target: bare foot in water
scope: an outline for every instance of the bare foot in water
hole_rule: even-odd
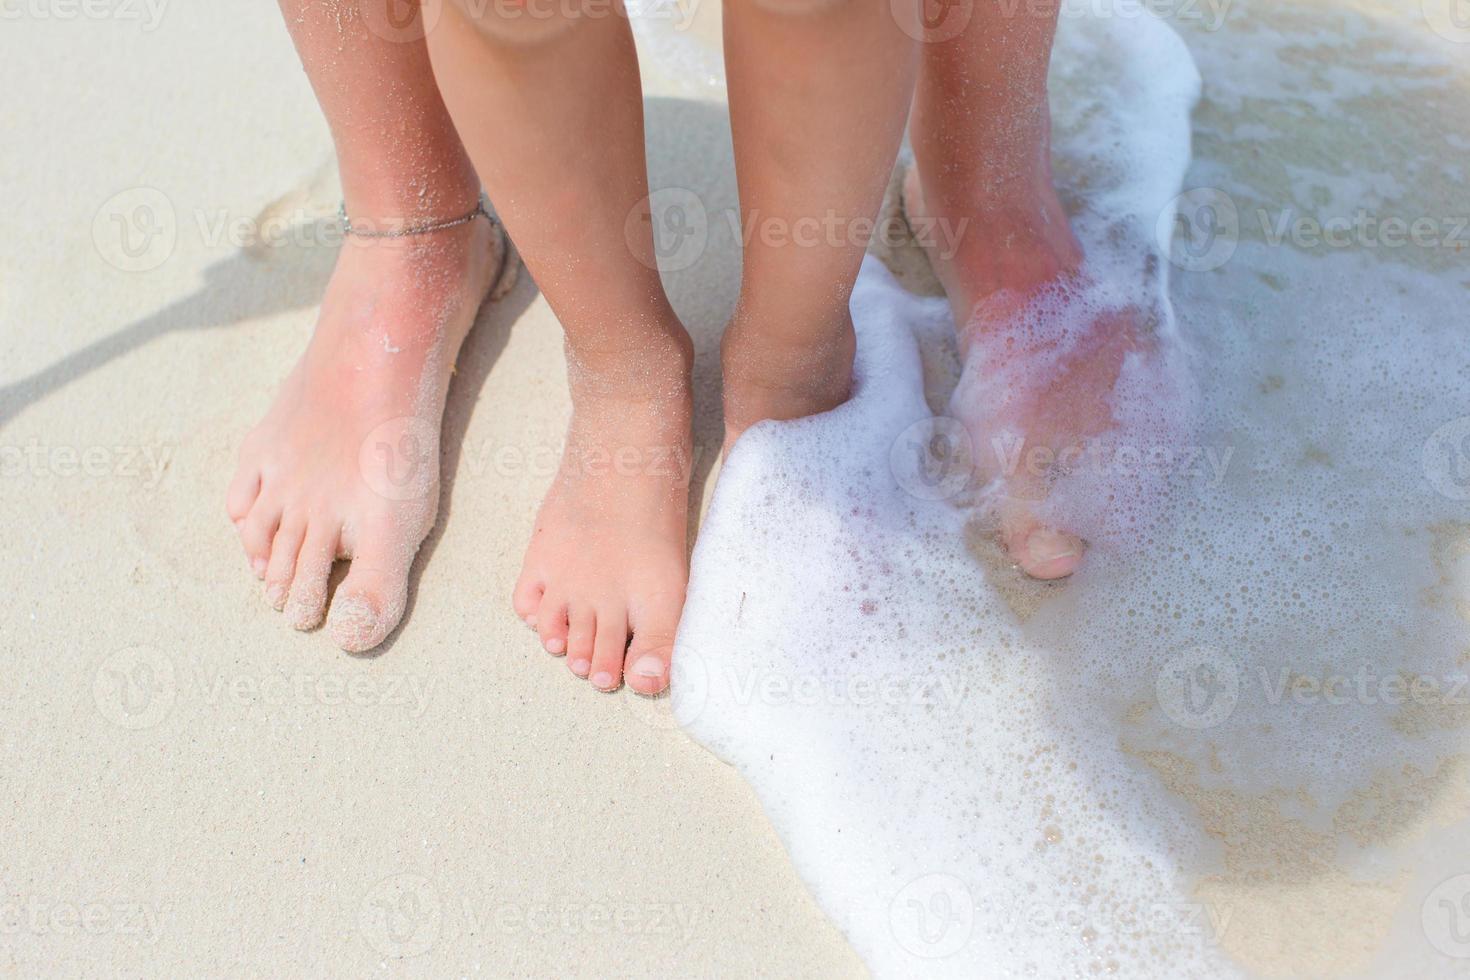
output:
[[[559,471],[540,508],[513,598],[515,612],[537,631],[547,652],[566,656],[568,667],[602,691],[614,691],[625,681],[640,694],[657,694],[668,685],[671,656],[688,580],[687,531],[688,500],[692,455],[690,378],[693,344],[669,311],[667,327],[627,350],[580,352],[568,345],[568,374],[574,410]]]
[[[964,368],[949,410],[969,431],[978,470],[994,507],[1000,539],[1017,565],[1030,576],[1047,581],[1069,576],[1081,565],[1085,542],[1065,528],[1050,526],[1039,516],[1054,479],[1087,456],[1088,441],[1115,428],[1113,397],[1126,355],[1147,344],[1137,308],[1110,302],[1080,271],[1084,255],[1044,169],[1038,177],[1003,188],[992,203],[971,201],[964,211],[968,229],[951,252],[929,247],[929,259],[951,302]],[[904,210],[916,227],[930,217],[916,168],[910,168],[904,179]],[[957,221],[957,209],[946,208],[945,220]]]
[[[1176,352],[1157,343],[1164,310],[1159,274],[1147,249],[1124,242],[1086,260],[1053,185],[1048,81],[1050,60],[1061,5],[1052,1],[1025,18],[979,8],[961,35],[922,46],[920,73],[908,125],[916,163],[903,180],[904,209],[917,233],[942,221],[927,254],[953,309],[964,370],[948,409],[967,429],[984,487],[982,497],[1002,543],[1021,570],[1038,579],[1064,578],[1078,569],[1086,547],[1078,529],[1096,538],[1125,533],[1137,505],[1158,488],[1150,475],[1117,463],[1144,449],[1145,440],[1166,451],[1179,415]]]
[[[358,653],[377,646],[399,622],[406,606],[409,566],[438,513],[439,437],[446,392],[458,350],[505,261],[505,242],[498,228],[481,216],[462,226],[398,239],[346,238],[324,297],[318,323],[304,354],[281,387],[267,415],[245,439],[226,503],[255,574],[264,580],[267,599],[298,630],[314,629],[326,617],[328,633],[342,649]],[[352,562],[326,613],[328,578],[337,558]]]

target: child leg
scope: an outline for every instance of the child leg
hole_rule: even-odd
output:
[[[745,245],[740,299],[723,344],[727,447],[749,426],[764,419],[790,419],[830,410],[848,397],[855,343],[848,302],[903,131],[916,64],[916,42],[902,29],[889,3],[870,0],[729,0],[724,9],[729,99]]]
[[[541,6],[533,17],[517,6],[459,1],[445,4],[442,21],[428,39],[437,79],[478,171],[536,281],[564,327],[573,413],[562,463],[539,513],[513,600],[517,612],[539,631],[544,647],[601,690],[614,690],[624,678],[639,692],[655,693],[667,685],[669,662],[687,580],[686,523],[691,442],[689,377],[693,346],[668,303],[657,274],[648,204],[639,73],[627,17],[603,4]]]
[[[435,519],[438,493],[438,439],[445,392],[454,357],[499,266],[501,244],[483,217],[449,229],[400,239],[348,239],[341,249],[311,341],[263,420],[245,440],[226,504],[256,575],[265,580],[267,598],[298,629],[314,628],[324,617],[328,578],[335,558],[352,558],[351,570],[334,597],[327,627],[337,644],[357,652],[379,644],[403,616],[412,557]],[[438,94],[423,41],[383,36],[355,5],[282,0],[282,11],[334,137],[348,213],[357,225],[384,228],[418,226],[467,214],[476,204],[480,187]]]

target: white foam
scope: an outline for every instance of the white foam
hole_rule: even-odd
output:
[[[1244,239],[1221,271],[1175,275],[1173,351],[1189,351],[1199,395],[1190,433],[1224,465],[1159,487],[1161,495],[1130,511],[1131,547],[1098,547],[1066,587],[1032,592],[982,565],[965,541],[970,516],[907,467],[906,434],[928,423],[920,354],[951,330],[945,303],[908,296],[873,258],[866,262],[852,303],[859,339],[855,397],[824,417],[752,428],[729,457],[700,536],[674,667],[674,708],[683,725],[750,780],[809,888],[878,976],[1218,976],[1243,972],[1242,950],[1285,915],[1303,943],[1365,943],[1360,920],[1312,888],[1354,883],[1411,896],[1397,922],[1419,928],[1413,889],[1465,868],[1415,865],[1413,826],[1430,801],[1401,813],[1392,833],[1338,826],[1376,779],[1431,772],[1464,746],[1464,706],[1390,703],[1400,673],[1439,681],[1442,700],[1465,675],[1466,623],[1454,613],[1470,566],[1453,544],[1470,492],[1461,425],[1470,366],[1462,329],[1463,282],[1359,250],[1321,256]],[[1064,17],[1057,55],[1058,154],[1090,180],[1080,229],[1101,284],[1157,248],[1148,234],[1184,171],[1195,70],[1178,38],[1153,19]],[[1454,963],[1400,929],[1394,961],[1415,975],[1450,974]],[[1175,364],[1139,362],[1124,387],[1175,379]],[[1327,695],[1311,683],[1338,677]],[[1323,853],[1297,853],[1320,838]]]

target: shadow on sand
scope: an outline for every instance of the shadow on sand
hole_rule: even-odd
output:
[[[696,341],[696,420],[691,527],[697,524],[699,505],[718,456],[721,434],[718,340],[738,290],[739,264],[738,236],[726,217],[735,214],[736,196],[727,114],[722,105],[659,97],[646,104],[651,189],[681,188],[698,194],[708,215],[709,243],[691,265],[664,275],[670,298]],[[248,321],[317,306],[335,265],[337,249],[319,246],[325,235],[287,235],[288,243],[272,248],[241,248],[205,269],[203,284],[157,311],[129,323],[25,377],[0,387],[0,431],[30,406],[50,397],[64,397],[71,384],[160,339],[187,332],[229,329]],[[459,356],[445,411],[441,466],[445,475],[439,519],[419,553],[411,575],[409,607],[403,622],[411,620],[418,579],[452,520],[455,481],[466,432],[486,378],[506,346],[512,328],[538,296],[530,275],[523,267],[520,280],[507,296],[484,307]],[[386,652],[397,638],[397,630],[371,656]],[[332,586],[346,573],[340,563]]]

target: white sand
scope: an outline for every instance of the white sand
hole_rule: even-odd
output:
[[[205,4],[110,6],[116,17],[86,18],[59,1],[4,25],[0,154],[7,218],[0,244],[0,554],[0,708],[0,971],[11,973],[472,973],[854,975],[863,967],[806,894],[745,783],[630,694],[604,698],[571,679],[510,614],[507,598],[568,411],[557,326],[528,281],[484,317],[462,356],[448,415],[445,507],[419,562],[407,622],[375,658],[346,658],[321,635],[294,635],[265,604],[222,509],[238,443],[303,345],[334,253],[326,243],[243,249],[251,220],[334,204],[333,168],[325,129],[273,5]],[[720,107],[663,97],[656,86],[648,108],[654,187],[690,187],[716,212],[735,203],[725,119]],[[1301,153],[1328,145],[1347,171],[1392,169],[1392,140],[1439,139],[1446,159],[1470,146],[1469,100],[1407,108],[1368,90],[1361,101],[1373,138],[1299,127]],[[699,340],[700,441],[718,445],[715,334],[733,297],[737,264],[731,235],[713,234],[703,261],[670,278],[675,301]],[[1210,102],[1210,69],[1230,62],[1205,58],[1206,100],[1198,126],[1213,155],[1262,185],[1291,183],[1253,156],[1242,128],[1259,122],[1259,105]],[[1322,3],[1250,5],[1249,16],[1222,33],[1189,37],[1200,49],[1250,51],[1251,32],[1333,16]],[[1425,175],[1392,198],[1403,213],[1464,213],[1463,170],[1456,185]],[[150,205],[163,233],[133,257],[120,251],[115,215],[144,220]],[[1249,966],[1324,964],[1267,950]],[[712,34],[719,8],[702,4],[695,38]],[[1351,55],[1359,65],[1380,50],[1367,44]],[[1395,30],[1424,30],[1404,13]]]
[[[5,446],[0,578],[0,973],[253,974],[646,974],[686,968],[727,974],[850,975],[862,967],[808,897],[743,780],[682,734],[650,723],[633,695],[599,696],[541,649],[509,609],[508,596],[568,413],[559,329],[528,280],[482,320],[463,355],[450,397],[446,508],[419,562],[407,625],[372,659],[346,657],[322,634],[296,635],[265,604],[222,507],[238,444],[303,346],[334,254],[329,246],[248,251],[206,237],[217,217],[252,220],[273,202],[288,219],[302,203],[335,205],[329,139],[273,4],[171,4],[152,33],[126,20],[6,22],[0,123],[6,214],[0,249],[0,446]],[[649,112],[656,175],[683,174],[734,198],[722,110],[654,101]],[[142,186],[159,190],[173,210],[177,246],[148,272],[115,269],[115,227],[93,219],[115,193]],[[704,434],[714,436],[713,336],[733,295],[737,258],[722,239],[694,277],[678,280],[680,309],[701,332]],[[145,451],[165,455],[162,473],[134,470]],[[67,462],[91,451],[88,476]]]

